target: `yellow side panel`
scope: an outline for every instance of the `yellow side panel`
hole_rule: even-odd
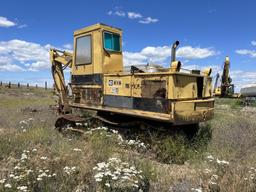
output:
[[[103,73],[107,73],[122,72],[123,68],[123,60],[122,53],[120,52],[108,52],[104,51],[103,58]]]
[[[168,78],[168,90],[167,88],[168,94],[168,99],[174,99],[175,98],[175,94],[174,91],[175,93],[174,82],[174,78],[175,80],[174,75],[170,75]]]
[[[192,76],[180,75],[174,75],[173,78],[173,99],[181,99],[196,98],[197,96],[197,81],[196,77]]]
[[[211,97],[212,95],[212,78],[210,77],[204,77],[204,89],[203,94],[204,92],[204,97]]]
[[[131,96],[131,77],[130,75],[128,76],[110,76],[104,77],[104,95],[109,95],[126,96]]]
[[[102,73],[103,69],[102,71],[103,64],[102,66],[102,30],[98,30],[93,32],[94,36],[93,49],[94,47],[93,54],[93,62],[94,60],[93,66],[94,64],[93,71],[94,69],[93,73]]]

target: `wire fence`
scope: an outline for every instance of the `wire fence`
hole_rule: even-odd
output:
[[[28,83],[24,83],[26,84],[22,83],[18,82],[19,83],[12,83],[11,81],[7,82],[0,81],[0,87],[13,88],[44,88],[46,91],[48,88],[48,84],[46,80],[43,87],[42,86],[38,86],[38,84],[32,85]]]

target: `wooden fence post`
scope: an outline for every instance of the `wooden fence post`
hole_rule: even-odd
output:
[[[0,83],[0,86],[2,86],[2,80]]]
[[[36,83],[36,88],[38,88],[38,85]]]
[[[8,87],[11,88],[11,82],[9,80],[9,84]]]
[[[29,88],[29,83],[27,83],[27,88]]]
[[[45,81],[45,90],[47,90],[47,81]]]
[[[18,81],[18,88],[20,88],[20,83]]]

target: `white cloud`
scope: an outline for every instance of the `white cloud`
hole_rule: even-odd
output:
[[[17,70],[22,69],[21,65],[25,67],[29,66],[29,69],[34,70],[46,69],[50,67],[49,56],[49,49],[50,45],[47,45],[43,46],[39,44],[36,43],[19,40],[11,40],[9,41],[0,41],[0,57],[8,58],[7,66],[8,67],[13,70],[13,69]],[[7,70],[7,68],[2,66],[2,70]],[[19,66],[19,68],[18,67],[14,67],[14,65]]]
[[[24,71],[24,69],[17,65],[13,64],[11,64],[11,59],[9,57],[5,56],[0,56],[0,71],[11,71],[13,72]]]
[[[251,41],[251,44],[254,46],[256,46],[256,41]]]
[[[148,17],[144,18],[139,21],[139,23],[146,24],[155,23],[159,21],[159,20],[154,18]]]
[[[129,12],[127,13],[128,17],[128,18],[133,19],[142,18],[142,15],[139,13],[133,12]]]
[[[16,25],[16,23],[12,21],[9,20],[5,17],[0,16],[0,27],[11,27]]]
[[[116,10],[118,11],[108,11],[107,14],[110,15],[116,16],[125,17],[126,15],[126,13],[122,11]]]
[[[26,71],[24,69],[17,65],[13,64],[7,64],[1,65],[0,63],[0,71],[4,71],[15,72]]]
[[[155,47],[149,46],[144,48],[139,52],[124,52],[124,65],[128,66],[131,65],[141,64],[152,63],[164,64],[169,63],[170,58],[171,54],[171,46],[161,46]],[[219,54],[214,50],[210,48],[202,48],[187,46],[183,47],[182,47],[177,50],[177,57],[187,60],[196,59],[202,59]]]
[[[139,53],[134,52],[136,53],[128,52],[124,52],[123,55],[124,64],[125,66],[138,65],[145,64],[147,59],[147,57],[138,52]]]
[[[0,70],[5,71],[9,70],[10,71],[22,71],[26,70],[31,71],[37,71],[45,69],[49,69],[51,65],[49,58],[49,49],[54,46],[49,44],[43,45],[41,45],[37,43],[14,39],[15,40],[5,41],[0,41],[0,66],[2,66]],[[72,45],[70,44],[65,44],[62,48],[58,48],[58,49],[62,49],[64,48],[68,51],[72,52]]]
[[[73,45],[71,44],[65,44],[64,43],[63,48],[71,50],[72,48],[73,50]]]
[[[202,48],[198,47],[194,48],[190,46],[186,46],[179,48],[177,51],[177,57],[180,57],[188,59],[202,59],[212,56],[217,55],[218,53],[210,48]]]
[[[232,79],[232,84],[233,82],[235,86],[238,91],[240,90],[240,88],[246,87],[250,86],[254,84],[255,86],[256,82],[256,71],[247,71],[239,70],[235,70],[230,72],[230,75]]]
[[[29,25],[25,24],[21,24],[23,25],[20,25],[16,28],[22,29],[27,27]]]
[[[138,23],[145,24],[149,24],[158,22],[159,20],[155,18],[149,17],[144,17],[141,13],[133,12],[132,11],[126,12],[119,10],[113,11],[111,10],[107,12],[107,15],[114,16],[126,17],[127,15],[127,18],[132,19],[137,19],[139,20]]]
[[[253,50],[244,49],[240,50],[236,50],[236,53],[242,55],[247,55],[253,58],[255,58],[256,56],[256,50]]]

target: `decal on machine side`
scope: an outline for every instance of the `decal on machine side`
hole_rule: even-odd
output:
[[[108,82],[108,86],[113,87],[121,87],[122,85],[122,80],[120,79],[110,79]]]

